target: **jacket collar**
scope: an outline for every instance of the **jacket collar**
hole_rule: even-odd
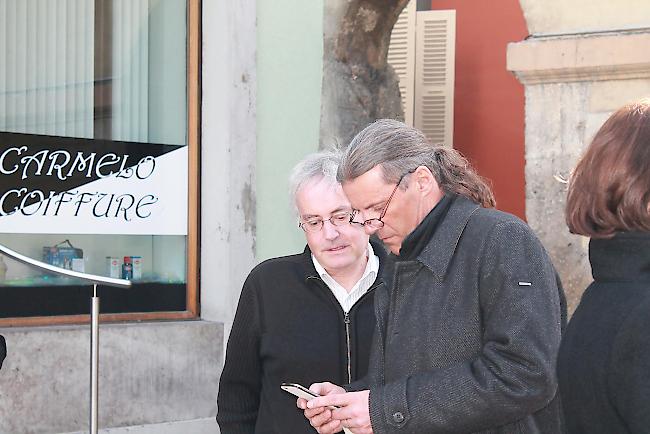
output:
[[[462,196],[457,196],[451,205],[446,215],[438,227],[430,241],[424,248],[418,257],[419,261],[429,268],[438,280],[443,280],[456,249],[460,238],[472,214],[477,211],[480,207],[479,205]]]
[[[312,260],[311,259],[311,255],[312,253],[308,245],[306,245],[300,257],[300,263],[304,271],[305,279],[314,278],[319,278],[319,277]]]
[[[589,257],[592,268],[592,274],[595,281],[650,281],[650,232],[624,232],[616,234],[612,239],[591,239],[589,245]]]
[[[456,195],[445,194],[441,199],[425,217],[415,229],[407,236],[403,239],[400,249],[400,255],[395,257],[398,260],[405,260],[407,261],[416,259],[430,241],[446,214]]]

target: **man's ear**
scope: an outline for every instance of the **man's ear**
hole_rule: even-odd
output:
[[[434,207],[444,195],[443,191],[430,169],[425,166],[419,166],[414,172],[412,176],[417,189],[418,194],[422,197],[432,201]]]
[[[429,168],[425,166],[419,166],[414,172],[411,177],[412,182],[414,182],[419,192],[425,195],[438,191],[440,189],[438,183]]]

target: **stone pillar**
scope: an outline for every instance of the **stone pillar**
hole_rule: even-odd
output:
[[[602,123],[615,109],[628,102],[650,94],[650,8],[650,4],[631,0],[619,2],[593,1],[581,6],[574,2],[572,6],[565,2],[520,0],[532,36],[523,41],[509,44],[507,51],[507,66],[525,86],[526,215],[529,223],[549,251],[564,283],[571,312],[575,309],[583,291],[592,279],[587,256],[588,238],[570,235],[564,221],[566,185],[562,180],[566,180],[580,155]],[[603,21],[611,20],[597,30],[589,20],[593,9],[613,8],[609,15],[597,14]],[[646,16],[647,24],[645,28],[634,21]]]
[[[256,183],[255,178],[256,146],[256,34],[256,0],[234,1],[218,0],[202,2],[202,25],[201,170],[201,319],[222,322],[226,339],[230,331],[243,281],[255,262]]]

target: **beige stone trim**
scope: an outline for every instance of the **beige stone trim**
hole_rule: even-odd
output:
[[[638,79],[650,77],[650,32],[645,33],[623,33],[570,35],[554,38],[534,38],[520,42],[507,44],[507,69],[513,72],[524,85],[532,84],[589,81]]]

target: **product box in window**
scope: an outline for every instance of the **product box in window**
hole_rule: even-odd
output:
[[[108,277],[115,278],[122,278],[122,262],[120,258],[107,256],[106,261],[107,270],[106,272]]]
[[[132,272],[133,280],[138,280],[142,279],[142,258],[139,256],[131,256],[132,266]]]
[[[54,246],[47,246],[43,247],[43,261],[51,265],[70,270],[73,270],[83,272],[83,250],[75,247],[67,240]],[[67,246],[62,245],[67,243]]]

